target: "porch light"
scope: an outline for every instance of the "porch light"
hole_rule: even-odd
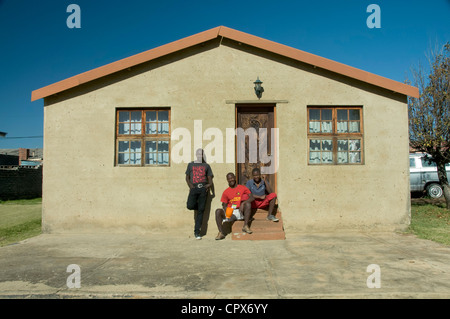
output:
[[[258,98],[259,100],[262,96],[263,91],[264,93],[264,88],[262,86],[262,80],[261,82],[258,75],[256,82],[255,80],[254,84],[254,88],[256,95]]]

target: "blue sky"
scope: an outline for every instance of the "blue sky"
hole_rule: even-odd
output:
[[[43,135],[43,100],[31,102],[32,91],[83,72],[217,26],[223,25],[327,58],[395,80],[403,82],[410,67],[426,61],[424,56],[429,50],[450,40],[450,0],[415,1],[393,0],[369,0],[261,1],[231,0],[226,1],[174,0],[159,1],[145,0],[110,1],[102,0],[0,0],[0,131],[7,132],[6,138],[0,138],[0,148],[39,148],[43,146],[43,138],[23,138]],[[81,9],[81,29],[68,29],[66,22],[69,15],[66,11],[69,4],[77,4]],[[381,10],[381,28],[368,29],[366,21],[370,14],[366,11],[369,4],[378,4]]]

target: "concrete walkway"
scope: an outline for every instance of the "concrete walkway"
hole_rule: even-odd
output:
[[[427,240],[419,240],[415,236],[390,233],[342,232],[324,233],[287,233],[286,240],[268,241],[232,241],[230,237],[222,241],[214,241],[215,232],[198,241],[184,234],[79,234],[71,235],[45,234],[11,245],[0,248],[0,298],[225,298],[450,298],[450,248]],[[68,276],[76,277],[77,273],[67,272],[67,267],[73,263],[80,267],[80,288],[68,288]],[[368,272],[367,267],[372,264],[378,265],[380,271]],[[369,285],[380,284],[380,288],[368,288],[367,280],[370,275]],[[69,286],[73,286],[76,280],[69,280]]]

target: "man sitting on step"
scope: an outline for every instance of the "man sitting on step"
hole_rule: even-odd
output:
[[[261,173],[259,168],[254,168],[252,171],[252,177],[254,178],[247,181],[246,186],[251,192],[255,200],[251,204],[251,209],[263,209],[267,208],[268,210],[267,220],[275,222],[279,222],[279,219],[275,217],[276,211],[274,213],[275,203],[277,196],[272,190],[271,185],[266,181],[261,178]]]
[[[222,225],[223,221],[229,222],[233,222],[237,220],[244,220],[244,226],[241,231],[251,234],[252,232],[249,227],[249,223],[251,215],[251,202],[254,199],[250,191],[246,186],[237,184],[235,175],[229,172],[226,176],[229,187],[222,194],[221,200],[223,208],[215,211],[216,222],[219,232],[215,239],[220,240],[225,238],[225,236]],[[226,215],[227,210],[231,212],[230,216]]]

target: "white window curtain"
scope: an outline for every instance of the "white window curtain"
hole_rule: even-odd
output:
[[[317,164],[324,163],[328,164],[333,163],[333,155],[332,151],[333,147],[333,141],[331,140],[319,140],[314,139],[310,140],[310,154],[309,163]]]
[[[139,110],[139,112],[129,112],[131,113],[130,134],[141,134],[142,118],[142,114]]]
[[[120,164],[131,165],[137,165],[141,163],[141,142],[139,141],[119,141],[118,163]]]
[[[320,152],[310,152],[310,157],[309,162],[313,164],[320,164],[321,162],[320,156]]]
[[[333,141],[331,140],[322,140],[322,162],[325,163],[333,163],[333,152],[332,154],[333,146]]]
[[[359,140],[349,140],[349,162],[352,163],[360,163],[361,161],[360,153],[361,147],[361,141]],[[351,152],[353,151],[358,151],[356,152]]]
[[[146,157],[145,164],[151,165],[155,164],[156,165],[169,165],[169,141],[146,141],[145,151]]]
[[[361,152],[349,152],[349,162],[352,163],[359,163],[361,162],[360,153]]]
[[[321,155],[320,148],[320,140],[310,140],[310,154],[309,163],[316,164],[320,164],[321,162],[320,153]]]
[[[320,122],[309,122],[309,132],[312,133],[320,133]]]
[[[360,131],[360,123],[356,121],[349,121],[351,122],[343,121],[338,121],[337,124],[337,133],[359,133]]]
[[[330,122],[326,121],[328,122],[322,122],[322,133],[332,133],[332,122]]]
[[[339,121],[341,122],[337,122],[337,133],[344,133],[348,132],[348,122],[344,121]]]
[[[350,121],[349,124],[349,132],[352,133],[359,133],[360,131],[360,122],[354,121]]]
[[[339,140],[337,141],[338,145],[338,163],[348,163],[348,140]]]

